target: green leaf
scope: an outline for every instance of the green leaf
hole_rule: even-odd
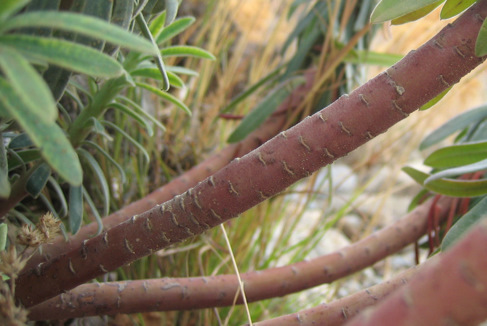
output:
[[[436,104],[450,91],[453,86],[450,86],[450,87],[446,89],[439,94],[421,107],[420,107],[419,111],[424,111],[432,107]]]
[[[167,130],[166,129],[162,123],[160,122],[145,110],[139,105],[126,97],[120,96],[118,99],[126,102],[132,106],[135,111],[140,115],[144,116],[149,120],[152,122],[159,128],[163,131]]]
[[[194,57],[212,60],[216,60],[215,56],[209,52],[205,50],[198,47],[192,46],[181,45],[177,46],[172,46],[161,49],[161,55],[164,57],[179,56],[186,57],[184,56]]]
[[[191,116],[191,112],[189,108],[182,102],[178,99],[172,95],[163,91],[159,90],[159,89],[147,84],[139,82],[136,82],[136,85],[145,89],[174,104],[178,107],[180,108],[186,113]]]
[[[83,208],[82,185],[77,186],[70,186],[69,191],[69,213],[68,218],[69,228],[72,234],[76,234],[80,228],[83,216]]]
[[[127,133],[119,127],[111,122],[109,121],[102,121],[104,124],[109,126],[116,130],[119,133],[135,146],[136,146],[143,155],[147,163],[150,161],[150,156],[147,151],[143,146]]]
[[[164,11],[159,15],[152,20],[149,26],[149,29],[155,40],[158,37],[164,28],[166,17],[166,12]]]
[[[191,69],[185,68],[186,67],[174,66],[166,66],[167,71],[170,72],[171,72],[184,75],[195,76],[195,77],[199,76],[199,73]]]
[[[479,171],[487,169],[487,159],[481,161],[470,164],[464,165],[454,168],[448,169],[435,173],[429,177],[424,181],[425,185],[439,179],[444,178],[461,175],[465,174]]]
[[[435,9],[436,8],[442,3],[446,0],[440,0],[436,2],[419,9],[402,16],[394,19],[391,22],[392,25],[398,25],[414,21],[419,19],[425,16]]]
[[[371,23],[379,23],[391,20],[405,15],[416,11],[434,3],[438,2],[438,0],[416,0],[412,1],[398,0],[382,0],[374,9],[371,15]]]
[[[116,109],[129,116],[139,123],[147,132],[148,136],[153,136],[153,130],[151,126],[149,125],[147,121],[136,112],[132,110],[128,107],[127,106],[120,103],[112,102],[109,106]]]
[[[476,108],[465,112],[451,119],[447,122],[438,128],[430,134],[424,139],[420,145],[420,149],[423,150],[437,143],[451,135],[456,132],[462,130],[467,127],[471,124],[487,118],[487,105]]]
[[[68,213],[68,204],[64,195],[64,191],[63,190],[56,179],[51,175],[48,179],[48,182],[56,194],[57,196],[57,200],[59,203],[60,207],[60,211],[59,215],[64,218]]]
[[[8,230],[8,225],[4,223],[1,223],[0,226],[0,251],[4,251],[6,247],[7,238]]]
[[[445,236],[442,242],[441,246],[441,250],[444,251],[451,247],[455,242],[459,239],[475,224],[482,218],[487,215],[487,197],[484,198],[473,207],[462,217],[456,222]]]
[[[3,136],[1,132],[0,133],[0,198],[8,198],[10,194],[11,189],[9,180],[8,175],[8,164],[5,146],[4,145]]]
[[[91,141],[85,141],[87,140],[83,141],[83,144],[86,144],[95,148],[109,161],[114,165],[119,172],[121,179],[121,181],[124,185],[126,182],[126,175],[123,169],[120,164],[117,163],[104,149],[97,144]]]
[[[433,152],[425,159],[424,164],[435,168],[455,167],[469,164],[477,162],[487,158],[487,141],[483,141],[481,142],[476,142],[457,144],[441,148]]]
[[[9,112],[29,136],[33,143],[41,149],[41,153],[44,158],[55,171],[68,182],[74,185],[81,185],[82,177],[82,170],[77,155],[65,135],[62,129],[54,122],[49,120],[43,115],[39,115],[35,112],[32,112],[29,106],[24,103],[22,98],[18,96],[16,92],[5,79],[0,77],[0,101]]]
[[[51,170],[49,166],[45,163],[41,163],[32,173],[29,177],[26,183],[25,188],[26,192],[32,197],[37,198],[46,184],[50,175],[51,175]]]
[[[13,15],[19,11],[26,5],[31,1],[29,0],[1,0],[0,3],[0,21],[3,25],[3,21],[7,18]]]
[[[82,148],[78,148],[78,152],[82,158],[86,161],[92,170],[95,176],[98,180],[100,185],[103,196],[103,201],[104,205],[103,214],[104,216],[108,215],[109,210],[110,198],[110,193],[107,179],[106,178],[101,167],[94,157],[87,151]]]
[[[71,70],[97,77],[115,77],[120,76],[123,72],[123,67],[115,60],[111,57],[89,47],[58,39],[14,34],[16,35],[0,35],[0,48],[4,45],[14,48],[23,54]]]
[[[483,23],[482,24],[476,41],[475,48],[475,55],[479,57],[483,56],[487,54],[487,20],[484,19]]]
[[[8,47],[2,47],[0,50],[0,67],[9,81],[11,86],[15,89],[17,93],[30,108],[30,110],[40,115],[45,115],[48,120],[55,121],[58,114],[55,102],[49,88],[42,78],[37,72],[21,54],[14,50]]]
[[[21,133],[23,134],[20,134],[14,138],[9,142],[8,147],[10,149],[19,149],[29,147],[34,145],[29,137],[26,133]]]
[[[11,171],[19,167],[24,166],[24,170],[25,168],[25,164],[28,163],[38,160],[41,157],[39,149],[26,149],[28,150],[18,151],[10,151],[9,153],[11,154],[8,160],[8,167],[9,171]]]
[[[184,31],[186,29],[194,23],[195,19],[194,17],[185,17],[176,20],[162,30],[158,35],[154,35],[157,44],[160,44],[170,39]]]
[[[92,235],[95,236],[101,234],[103,227],[102,219],[98,211],[96,206],[91,198],[89,194],[86,190],[85,187],[82,187],[83,195],[83,197],[90,208],[92,212],[93,216],[94,216],[98,226],[96,234]]]
[[[401,170],[405,172],[417,182],[427,189],[434,192],[445,195],[455,197],[472,197],[481,196],[487,194],[487,179],[473,181],[467,180],[441,179],[432,181],[427,184],[423,183],[430,175],[410,167],[405,167]]]
[[[177,0],[165,0],[166,14],[166,19],[165,24],[166,26],[172,23],[173,22],[177,15],[179,5],[179,1]]]
[[[151,54],[155,54],[156,52],[151,42],[141,37],[131,33],[116,25],[107,22],[101,19],[86,15],[68,12],[52,11],[35,11],[18,15],[4,23],[0,28],[1,32],[24,27],[46,27],[59,29],[66,31],[75,32],[95,39],[102,40],[115,44],[134,51]]]
[[[405,56],[396,54],[388,53],[382,53],[366,50],[354,50],[350,51],[344,59],[344,61],[348,63],[359,64],[363,64],[376,65],[388,67],[393,65],[403,58]]]
[[[159,69],[155,68],[140,68],[130,72],[130,74],[134,77],[138,76],[150,78],[162,81],[162,77],[160,72]],[[182,79],[180,78],[175,74],[169,71],[166,71],[168,78],[169,82],[172,86],[180,88],[184,87],[184,83]]]
[[[242,140],[249,134],[260,126],[275,110],[289,95],[294,89],[304,82],[304,78],[294,78],[280,85],[257,105],[257,107],[246,116],[239,125],[229,137],[227,141],[230,143],[234,143]]]
[[[447,0],[442,9],[440,14],[440,18],[443,19],[447,19],[455,16],[459,14],[476,2],[478,0]]]

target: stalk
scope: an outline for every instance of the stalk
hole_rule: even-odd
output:
[[[484,17],[487,13],[487,0],[478,2],[419,49],[411,52],[399,62],[354,91],[348,96],[343,96],[326,108],[309,117],[241,158],[233,160],[230,164],[183,194],[172,199],[124,222],[98,236],[82,242],[82,247],[19,275],[16,296],[26,307],[30,307],[85,282],[168,246],[199,234],[236,216],[324,166],[345,155],[374,137],[382,133],[458,81],[486,59],[474,56],[474,45]]]

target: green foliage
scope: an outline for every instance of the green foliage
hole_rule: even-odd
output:
[[[454,17],[462,12],[479,0],[446,0],[420,0],[414,1],[392,0],[381,0],[374,9],[370,19],[372,23],[379,23],[391,20],[391,24],[401,24],[413,21],[421,18],[428,14],[444,2],[445,2],[440,14],[441,19],[446,19]],[[484,21],[476,41],[475,50],[475,54],[480,57],[487,54],[487,22]]]
[[[147,167],[152,156],[146,149],[146,144],[157,130],[165,132],[164,124],[141,107],[144,88],[154,93],[171,107],[179,107],[189,114],[190,110],[178,96],[153,86],[154,82],[161,81],[166,91],[170,85],[185,89],[185,80],[178,75],[197,76],[195,72],[181,66],[165,66],[155,38],[160,37],[160,44],[171,48],[173,38],[186,29],[195,20],[191,16],[175,20],[179,2],[163,1],[142,1],[135,5],[133,0],[101,1],[74,0],[68,3],[46,0],[27,1],[2,1],[0,8],[0,119],[2,141],[0,145],[0,198],[4,198],[7,207],[14,207],[7,216],[15,221],[22,216],[22,222],[28,222],[26,215],[33,219],[47,207],[56,216],[67,217],[67,225],[72,233],[77,233],[88,212],[97,220],[101,232],[101,217],[109,214],[115,187],[124,187],[130,180],[125,167],[118,157],[121,150],[135,150],[138,154],[133,157],[140,166]],[[190,55],[207,59],[215,59],[210,53],[197,48],[184,46],[170,50],[173,56]],[[160,22],[154,36],[145,20]],[[15,206],[26,195],[36,204]],[[15,187],[16,197],[8,198]],[[9,212],[3,207],[2,215]]]
[[[442,249],[446,249],[454,242],[472,225],[481,217],[485,215],[487,192],[487,179],[485,175],[487,168],[487,106],[481,106],[463,113],[455,117],[438,128],[426,137],[421,144],[420,149],[428,148],[456,133],[455,144],[438,148],[425,158],[424,164],[432,168],[431,173],[426,173],[410,167],[402,168],[406,173],[427,190],[444,195],[456,197],[476,197],[466,214],[452,227],[443,240]]]

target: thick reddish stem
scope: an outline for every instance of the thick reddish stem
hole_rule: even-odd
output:
[[[474,45],[484,17],[487,13],[487,1],[483,0],[478,2],[463,14],[454,24],[450,24],[432,39],[417,50],[411,52],[398,63],[357,89],[348,96],[343,96],[331,105],[277,136],[243,157],[234,161],[193,188],[165,203],[132,218],[94,238],[84,241],[81,247],[19,275],[16,296],[25,306],[30,307],[96,277],[170,245],[191,237],[235,217],[269,197],[279,193],[291,184],[350,152],[378,134],[382,133],[459,80],[484,61],[485,57],[481,58],[475,56]]]
[[[427,262],[409,284],[396,292],[374,309],[365,311],[350,322],[346,326],[433,325],[460,325],[464,326],[477,325],[487,318],[487,256],[484,251],[487,246],[487,219],[484,219],[477,224],[453,247],[441,255],[439,261]]]
[[[239,289],[238,281],[235,275],[220,275],[211,277],[177,278],[170,278],[81,285],[74,289],[31,308],[29,318],[37,320],[62,319],[92,315],[170,310],[184,310],[222,306],[232,306]],[[252,302],[297,292],[324,283],[329,283],[358,271],[405,247],[425,234],[429,208],[433,200],[428,200],[398,221],[393,225],[380,230],[358,242],[328,255],[286,266],[242,274],[247,300]],[[451,198],[444,197],[437,203],[441,219],[445,219],[449,210]]]

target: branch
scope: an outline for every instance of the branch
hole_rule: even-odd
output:
[[[256,148],[277,134],[286,125],[288,117],[286,113],[298,108],[308,92],[312,88],[315,75],[315,69],[310,69],[303,73],[307,81],[302,85],[296,88],[276,110],[274,114],[265,121],[260,127],[239,143],[229,145],[217,153],[209,157],[182,175],[172,180],[164,186],[160,187],[144,197],[103,218],[103,229],[107,230],[129,219],[133,216],[144,212],[159,204],[167,201],[189,189],[225,166],[233,159],[244,155]],[[63,236],[59,237],[53,242],[42,247],[42,254],[37,253],[27,262],[25,270],[29,270],[40,264],[73,250],[81,248],[83,241],[90,238],[97,233],[98,225],[95,221],[79,229],[76,234],[69,237],[67,242]]]
[[[392,279],[338,300],[334,301],[329,304],[324,304],[292,314],[286,315],[260,322],[254,323],[255,326],[308,326],[317,325],[336,326],[340,326],[350,318],[358,314],[366,308],[381,302],[389,295],[397,289],[403,287],[418,271],[418,267],[413,267],[401,273]]]
[[[441,254],[438,261],[427,262],[409,284],[396,292],[376,307],[366,310],[350,322],[346,326],[417,325],[460,325],[465,326],[476,325],[487,319],[487,256],[485,252],[487,245],[487,219],[485,218],[477,224],[452,248]]]
[[[17,297],[27,308],[73,288],[94,278],[168,246],[199,234],[236,216],[324,166],[345,155],[400,121],[447,88],[454,84],[485,60],[474,55],[474,45],[483,20],[479,18],[487,15],[487,1],[483,0],[478,2],[419,49],[411,52],[398,63],[357,89],[348,96],[343,96],[329,106],[275,137],[243,157],[234,160],[228,165],[186,192],[127,221],[114,227],[100,235],[83,242],[80,250],[74,250],[21,274],[17,280]]]
[[[31,308],[29,318],[33,320],[54,320],[86,316],[121,313],[130,313],[154,311],[184,310],[226,306],[231,306],[237,294],[239,286],[235,275],[221,275],[212,277],[170,278],[117,282],[85,284]],[[427,221],[432,200],[428,200],[398,221],[393,225],[380,230],[358,242],[333,253],[287,266],[242,274],[247,300],[253,302],[297,292],[324,283],[329,283],[367,267],[400,250],[409,244],[418,240],[427,231]],[[446,219],[452,198],[442,197],[436,204],[440,220]],[[240,297],[238,303],[242,303]]]

